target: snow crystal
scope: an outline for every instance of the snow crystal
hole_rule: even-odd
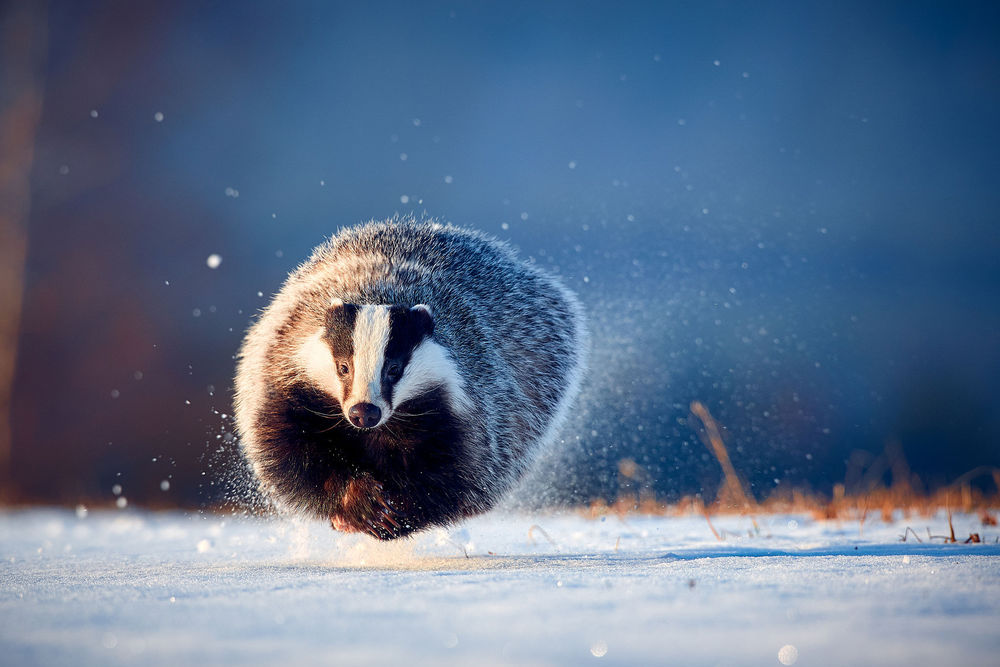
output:
[[[568,164],[568,168],[572,170],[576,168],[578,163],[574,160],[570,160]]]
[[[778,652],[778,660],[784,665],[792,665],[798,660],[798,649],[793,645],[783,645]]]
[[[214,269],[218,268],[222,261],[222,257],[218,254],[214,253],[209,255],[206,259],[206,264],[209,268]]]
[[[126,508],[128,503],[127,499],[123,496],[120,496],[116,499],[115,504],[117,508],[122,509]]]
[[[160,489],[165,492],[169,490],[170,488],[170,484],[169,480],[162,480],[160,483]]]
[[[117,389],[112,389],[110,392],[110,396],[114,399],[116,399],[120,397],[120,391]]]
[[[90,112],[90,117],[93,118],[97,118],[99,114],[97,109],[92,109]]]
[[[400,160],[405,162],[408,158],[408,154],[404,152],[399,154],[399,158]]]
[[[159,123],[163,121],[164,119],[164,115],[163,113],[158,111],[154,113],[154,120]]]
[[[590,649],[591,654],[595,657],[600,658],[604,657],[607,653],[608,649],[606,642],[602,640],[594,642],[591,646]]]
[[[449,184],[453,183],[453,178],[451,175],[448,175],[444,176],[444,183]]]
[[[404,204],[407,204],[410,200],[409,196],[407,195],[401,195],[400,198],[400,202]]]

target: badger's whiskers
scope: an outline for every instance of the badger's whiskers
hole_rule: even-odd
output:
[[[392,415],[402,418],[415,418],[439,414],[440,411],[434,409],[419,413],[407,413],[396,410]]]
[[[317,416],[329,419],[343,419],[343,415],[338,412],[336,413],[326,413],[311,409],[307,406],[303,406],[305,410]]]

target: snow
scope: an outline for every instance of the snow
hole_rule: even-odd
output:
[[[976,516],[955,516],[956,536],[980,533],[985,544],[928,543],[926,533],[947,534],[947,517],[898,519],[895,523],[818,522],[805,515],[758,516],[759,533],[747,517],[713,517],[713,525],[727,540],[717,542],[703,518],[634,517],[593,519],[574,514],[490,514],[448,531],[436,529],[396,543],[377,543],[362,536],[336,534],[320,523],[220,515],[77,509],[0,511],[0,652],[6,664],[274,664],[589,664],[918,664],[1000,664],[1000,529],[980,526]],[[908,525],[925,541],[899,542]]]

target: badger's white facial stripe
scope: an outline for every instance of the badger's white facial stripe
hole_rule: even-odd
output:
[[[305,340],[296,353],[296,359],[299,365],[313,384],[339,398],[341,392],[339,391],[340,383],[336,373],[336,369],[330,347],[324,338],[325,332],[321,327],[317,332]]]
[[[402,377],[395,386],[392,396],[395,407],[418,395],[423,391],[437,385],[443,385],[453,409],[459,412],[467,412],[471,406],[471,402],[464,389],[464,383],[455,363],[445,348],[430,339],[425,339],[413,351]]]
[[[360,402],[371,403],[379,407],[385,415],[388,410],[382,395],[381,386],[382,368],[384,361],[385,350],[390,334],[390,314],[387,306],[364,305],[358,310],[352,339],[354,352],[353,365],[354,378],[349,399],[345,408]]]

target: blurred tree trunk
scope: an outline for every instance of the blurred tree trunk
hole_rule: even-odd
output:
[[[30,175],[33,158],[35,133],[42,111],[44,70],[47,50],[47,4],[38,0],[15,0],[0,10],[0,500],[13,500],[16,490],[12,472],[12,399],[24,285],[24,275],[27,250],[27,225],[30,207]]]

